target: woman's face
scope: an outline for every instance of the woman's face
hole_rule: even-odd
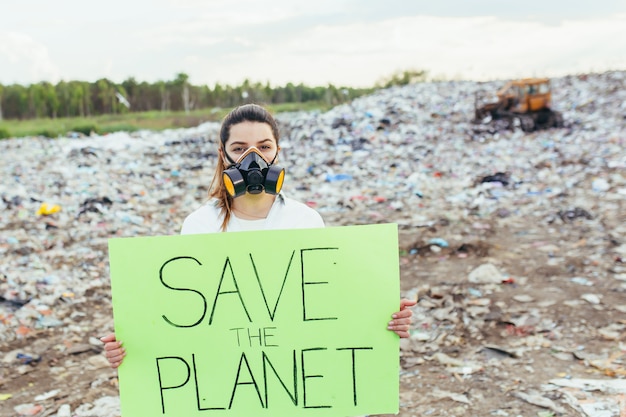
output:
[[[268,124],[260,122],[255,122],[245,121],[231,126],[229,137],[224,146],[225,152],[233,161],[237,161],[242,154],[250,147],[255,147],[260,151],[267,162],[273,161],[279,149],[271,128]],[[228,160],[226,164],[231,164]]]

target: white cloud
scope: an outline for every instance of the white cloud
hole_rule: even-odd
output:
[[[0,65],[3,69],[3,78],[0,82],[8,84],[12,83],[27,84],[44,80],[57,81],[59,77],[59,69],[53,62],[50,57],[47,47],[43,44],[35,41],[25,34],[10,32],[0,32]]]
[[[344,25],[321,25],[268,45],[250,38],[253,50],[230,51],[218,57],[204,57],[194,54],[196,65],[190,64],[189,72],[194,82],[211,84],[216,80],[229,83],[239,83],[245,78],[257,81],[271,80],[273,84],[303,81],[310,84],[371,85],[377,80],[398,70],[413,69],[425,69],[435,76],[471,78],[475,79],[514,78],[528,76],[555,76],[571,73],[607,70],[626,67],[626,16],[593,20],[569,20],[555,26],[535,22],[503,20],[493,17],[457,18],[417,16],[387,20],[375,23],[359,23]]]
[[[186,72],[194,84],[239,83],[246,78],[275,85],[293,82],[321,85],[326,84],[368,86],[398,70],[425,69],[435,76],[481,79],[560,74],[626,68],[626,15],[608,15],[606,4],[602,16],[581,18],[581,6],[559,19],[551,19],[510,18],[514,11],[508,10],[507,18],[463,13],[464,3],[455,2],[460,10],[457,17],[443,16],[441,7],[431,7],[437,16],[426,16],[407,13],[417,7],[410,3],[402,3],[406,10],[393,8],[400,0],[387,0],[387,8],[369,1],[331,1],[305,2],[281,0],[269,4],[251,0],[242,0],[235,5],[226,0],[156,0],[148,6],[140,2],[125,10],[120,0],[112,0],[116,14],[109,11],[98,16],[102,24],[96,25],[87,17],[60,26],[57,22],[61,15],[50,15],[46,25],[28,25],[13,21],[9,25],[12,35],[0,35],[0,63],[3,67],[0,82],[32,83],[42,80],[75,79],[94,80],[105,76],[119,82],[130,76],[150,82],[162,79],[171,79],[179,72]],[[485,8],[496,0],[483,0],[481,4]]]

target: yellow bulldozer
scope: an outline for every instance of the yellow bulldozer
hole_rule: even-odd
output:
[[[497,100],[493,101],[487,101],[487,95],[485,91],[477,92],[475,98],[475,114],[474,123],[487,124],[495,123],[504,128],[513,129],[519,127],[525,132],[531,132],[536,130],[563,127],[563,114],[552,109],[552,102],[550,80],[546,78],[527,78],[508,82],[496,93]]]

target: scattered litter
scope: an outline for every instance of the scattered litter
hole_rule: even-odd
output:
[[[576,208],[568,210],[560,210],[557,214],[563,222],[570,222],[576,219],[581,218],[591,220],[592,218],[591,214],[587,211],[577,206]]]
[[[622,417],[626,411],[626,380],[620,379],[603,380],[583,379],[578,378],[570,379],[561,379],[549,380],[550,384],[558,386],[565,397],[568,404],[573,408],[580,411],[582,415],[590,417]]]
[[[527,393],[516,391],[511,394],[531,404],[535,405],[552,410],[557,413],[562,414],[566,412],[565,408],[558,405],[550,399],[538,393]]]
[[[581,295],[581,299],[582,299],[593,305],[599,305],[601,302],[601,295],[597,294],[593,294],[588,293]]]
[[[62,209],[59,205],[50,205],[47,203],[42,203],[38,210],[36,214],[39,215],[49,216],[58,212]]]
[[[433,396],[440,399],[443,398],[448,398],[453,400],[454,401],[466,404],[471,404],[470,400],[468,399],[467,395],[450,392],[439,390],[438,389],[433,392],[432,393]]]
[[[62,404],[59,408],[57,412],[56,417],[71,417],[71,408],[69,404]]]
[[[614,382],[626,378],[623,315],[626,311],[626,230],[624,212],[626,181],[625,71],[553,79],[553,101],[563,113],[564,127],[525,133],[520,128],[475,132],[471,122],[478,83],[457,81],[418,84],[382,90],[324,112],[278,114],[281,134],[281,163],[286,169],[285,194],[316,208],[329,226],[394,222],[407,240],[400,247],[401,274],[420,284],[403,292],[416,300],[411,338],[401,340],[402,384],[407,415],[473,414],[470,409],[502,396],[502,405],[480,415],[573,415],[600,417],[600,407],[623,407],[622,391],[595,398],[597,391],[552,384],[552,391],[534,392],[542,382],[558,375],[571,382],[588,373]],[[0,325],[2,408],[10,415],[38,415],[119,417],[118,379],[101,354],[101,343],[94,338],[112,330],[107,242],[109,238],[178,234],[184,216],[205,201],[217,158],[218,123],[204,123],[194,128],[152,132],[115,133],[106,136],[8,139],[0,141],[0,164],[4,176],[0,188]],[[54,393],[57,387],[28,387],[18,396],[7,387],[46,368],[54,381],[84,373],[85,389]],[[538,353],[555,369],[543,370],[532,359]],[[463,384],[463,390],[437,386],[444,381]],[[526,377],[551,372],[540,384]],[[89,402],[86,389],[103,397]],[[437,406],[425,393],[438,392]],[[499,388],[485,392],[490,383]]]
[[[32,404],[22,404],[15,407],[14,408],[15,412],[16,412],[21,416],[32,416],[36,415],[42,411],[44,406]]]
[[[531,296],[526,294],[518,294],[513,296],[513,299],[521,303],[529,303],[534,301],[535,300],[534,297]]]
[[[39,395],[34,398],[36,402],[37,401],[44,401],[48,399],[53,398],[57,396],[58,393],[59,395],[60,390],[53,390],[46,393]]]
[[[445,239],[439,238],[431,238],[428,243],[432,245],[435,245],[442,248],[446,248],[450,246],[449,245],[448,243]]]
[[[468,279],[469,283],[490,284],[496,284],[501,283],[504,279],[503,275],[499,271],[493,264],[483,264],[475,269],[469,274]]]
[[[75,409],[74,415],[77,417],[106,416],[120,416],[120,405],[118,397],[105,396],[95,400],[93,404],[84,404]]]

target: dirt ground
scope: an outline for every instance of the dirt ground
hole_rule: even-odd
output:
[[[506,416],[562,415],[569,416],[588,415],[581,412],[580,403],[600,401],[601,393],[588,395],[576,390],[568,392],[548,388],[549,381],[560,378],[573,379],[607,379],[624,378],[626,353],[624,344],[626,317],[624,313],[624,285],[603,273],[624,261],[610,254],[611,242],[607,237],[604,247],[592,247],[585,239],[589,225],[570,224],[555,228],[495,226],[466,244],[469,250],[454,254],[454,250],[425,257],[403,257],[402,289],[420,288],[419,298],[424,310],[418,309],[415,324],[439,327],[426,342],[413,340],[403,348],[400,415],[475,416],[501,415]],[[467,282],[467,274],[483,263],[490,263],[506,273],[507,279],[500,285],[478,285]],[[589,257],[591,253],[605,253],[605,262],[592,261]],[[437,358],[439,352],[460,360],[460,364]],[[450,371],[455,365],[457,369],[469,366],[470,374]],[[603,277],[580,282],[571,277]],[[622,416],[626,409],[622,395],[620,402]],[[601,300],[595,305],[595,298],[584,296],[593,293]],[[435,316],[435,322],[423,318]]]
[[[401,287],[403,295],[420,299],[414,310],[414,335],[401,343],[400,416],[584,416],[576,402],[593,401],[604,394],[567,391],[548,383],[557,378],[606,380],[623,378],[626,373],[625,324],[626,287],[611,275],[624,267],[624,260],[612,251],[620,243],[609,227],[625,220],[618,209],[611,219],[595,220],[580,218],[565,222],[558,219],[551,223],[544,219],[494,218],[458,224],[443,221],[432,227],[400,229]],[[33,333],[0,347],[4,358],[0,372],[0,394],[11,393],[0,401],[0,416],[18,416],[14,407],[30,403],[32,415],[43,416],[57,415],[61,404],[69,404],[72,410],[106,396],[117,397],[117,371],[107,368],[97,344],[88,338],[108,333],[112,328],[109,288],[105,286],[88,295],[88,301],[72,307],[75,327],[57,327]],[[469,283],[468,274],[482,264],[493,264],[503,276],[502,283]],[[8,355],[22,350],[35,353],[41,358],[16,364]],[[73,387],[47,399],[34,397],[63,387]],[[447,237],[448,247],[429,244],[429,239]],[[29,407],[21,407],[24,416]],[[592,234],[600,238],[587,239]]]
[[[416,299],[411,338],[401,340],[399,416],[537,416],[626,417],[626,187],[624,147],[624,71],[562,77],[552,80],[553,100],[564,110],[565,128],[527,133],[471,124],[475,92],[497,85],[468,82],[419,83],[405,88],[384,90],[322,115],[297,115],[281,118],[288,144],[281,155],[293,176],[295,198],[316,205],[329,226],[383,222],[398,223],[402,296]],[[109,137],[12,140],[2,141],[3,182],[0,251],[0,416],[119,417],[117,372],[108,367],[98,338],[114,330],[105,243],[112,236],[150,236],[177,229],[189,209],[207,198],[207,179],[212,177],[217,128],[206,125],[202,129]],[[32,217],[48,202],[64,206],[55,217]],[[334,182],[334,174],[355,174],[350,182]]]

